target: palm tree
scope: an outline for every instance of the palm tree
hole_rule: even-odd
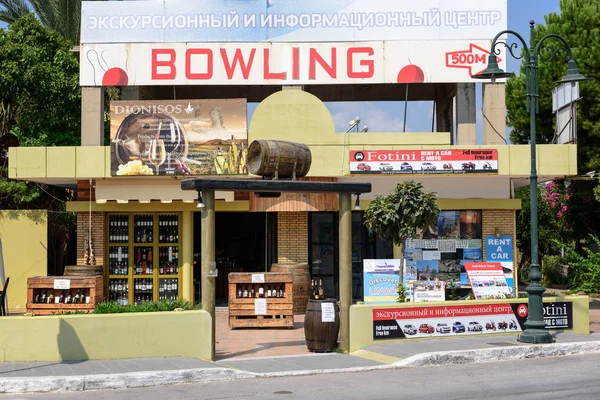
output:
[[[81,0],[0,0],[0,21],[10,24],[22,16],[28,13],[34,13],[44,26],[55,31],[68,40],[75,46],[79,45],[80,33],[81,9]]]

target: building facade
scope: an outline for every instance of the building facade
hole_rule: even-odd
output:
[[[431,248],[440,274],[444,265],[458,265],[470,255],[486,262],[486,237],[516,237],[515,217],[522,204],[513,196],[515,188],[528,185],[530,162],[529,146],[506,144],[504,83],[483,84],[483,111],[487,117],[477,141],[474,73],[485,69],[490,39],[506,26],[506,0],[460,1],[450,6],[431,0],[412,13],[402,11],[403,2],[391,1],[372,6],[361,0],[346,2],[360,11],[326,10],[317,2],[308,2],[303,14],[287,10],[288,1],[267,1],[267,12],[249,9],[202,11],[202,0],[192,6],[185,1],[154,2],[133,11],[125,2],[104,10],[95,2],[83,3],[81,47],[82,139],[80,147],[16,148],[9,149],[9,178],[77,188],[78,198],[66,207],[77,214],[78,262],[82,263],[90,238],[97,263],[105,265],[105,286],[110,298],[122,302],[179,298],[200,299],[200,222],[197,193],[181,190],[181,180],[190,177],[247,178],[248,145],[257,140],[279,140],[303,143],[310,148],[312,161],[306,180],[372,183],[373,192],[361,195],[353,215],[353,300],[364,299],[363,260],[403,258],[395,248],[365,229],[361,214],[377,195],[390,193],[401,180],[416,180],[438,195],[444,221],[437,232],[423,233],[420,238],[445,240],[453,249]],[[216,260],[219,273],[216,283],[217,302],[227,300],[227,273],[268,271],[272,263],[308,263],[312,277],[322,280],[327,296],[338,297],[338,197],[330,194],[283,194],[275,199],[244,193],[216,192]],[[432,132],[338,132],[325,101],[433,101],[435,108]],[[538,173],[541,180],[576,174],[576,145],[538,145]],[[150,147],[125,160],[119,149],[132,149],[123,133],[128,116],[143,117],[145,105],[163,106],[145,113],[170,120],[151,135],[141,134],[132,142]],[[104,146],[104,89],[107,85],[122,87],[122,100],[111,105],[111,146]],[[197,119],[180,123],[173,110],[178,103]],[[138,161],[146,176],[122,173],[130,161]],[[246,103],[259,103],[246,128]],[[219,135],[202,139],[205,127],[221,128]],[[178,137],[180,131],[185,154],[165,138]],[[373,29],[359,29],[343,23],[344,18],[365,24]],[[505,272],[517,285],[515,259]],[[119,21],[138,18],[146,23],[133,28]],[[131,106],[127,117],[115,117],[119,105]],[[162,157],[154,148],[155,142],[166,142]],[[293,21],[309,23],[304,29],[292,29]],[[226,108],[239,101],[243,101],[238,111]],[[444,222],[457,227],[444,233]],[[136,121],[144,129],[153,125]]]

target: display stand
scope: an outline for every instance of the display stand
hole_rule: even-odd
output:
[[[229,325],[232,329],[239,328],[265,328],[282,327],[293,328],[294,324],[293,305],[293,282],[291,273],[262,273],[258,274],[248,273],[230,273],[228,277],[229,287]],[[276,296],[267,297],[269,289],[276,291]],[[263,298],[259,294],[261,286],[263,290]],[[254,289],[254,297],[252,297],[252,289]]]
[[[34,277],[28,278],[27,285],[27,311],[37,315],[48,315],[79,311],[82,312],[92,312],[97,304],[101,302],[104,296],[103,287],[103,276],[78,277],[51,276],[49,277]],[[68,297],[70,302],[65,302]],[[79,294],[76,301],[77,294]]]

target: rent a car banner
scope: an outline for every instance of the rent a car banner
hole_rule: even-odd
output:
[[[108,8],[103,2],[83,2],[81,24],[81,86],[184,85],[245,85],[344,84],[475,82],[470,77],[486,68],[492,39],[498,31],[506,29],[506,0],[464,0],[456,1],[426,0],[418,2],[403,0],[339,0],[334,2],[317,0],[251,0],[195,1],[172,0],[168,1],[114,1]],[[498,47],[500,67],[505,68],[505,48]]]
[[[363,150],[350,152],[350,173],[355,174],[454,174],[477,173],[498,173],[498,153],[495,149],[431,150]]]

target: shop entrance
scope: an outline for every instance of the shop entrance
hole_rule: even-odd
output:
[[[215,217],[215,260],[217,264],[218,276],[215,281],[216,306],[226,307],[228,303],[228,274],[232,272],[263,272],[268,271],[268,266],[273,262],[273,255],[276,251],[276,232],[273,233],[273,221],[274,213],[250,212],[216,212]],[[201,213],[197,211],[194,215],[194,277],[195,301],[200,303],[201,295],[200,291],[201,263]]]

